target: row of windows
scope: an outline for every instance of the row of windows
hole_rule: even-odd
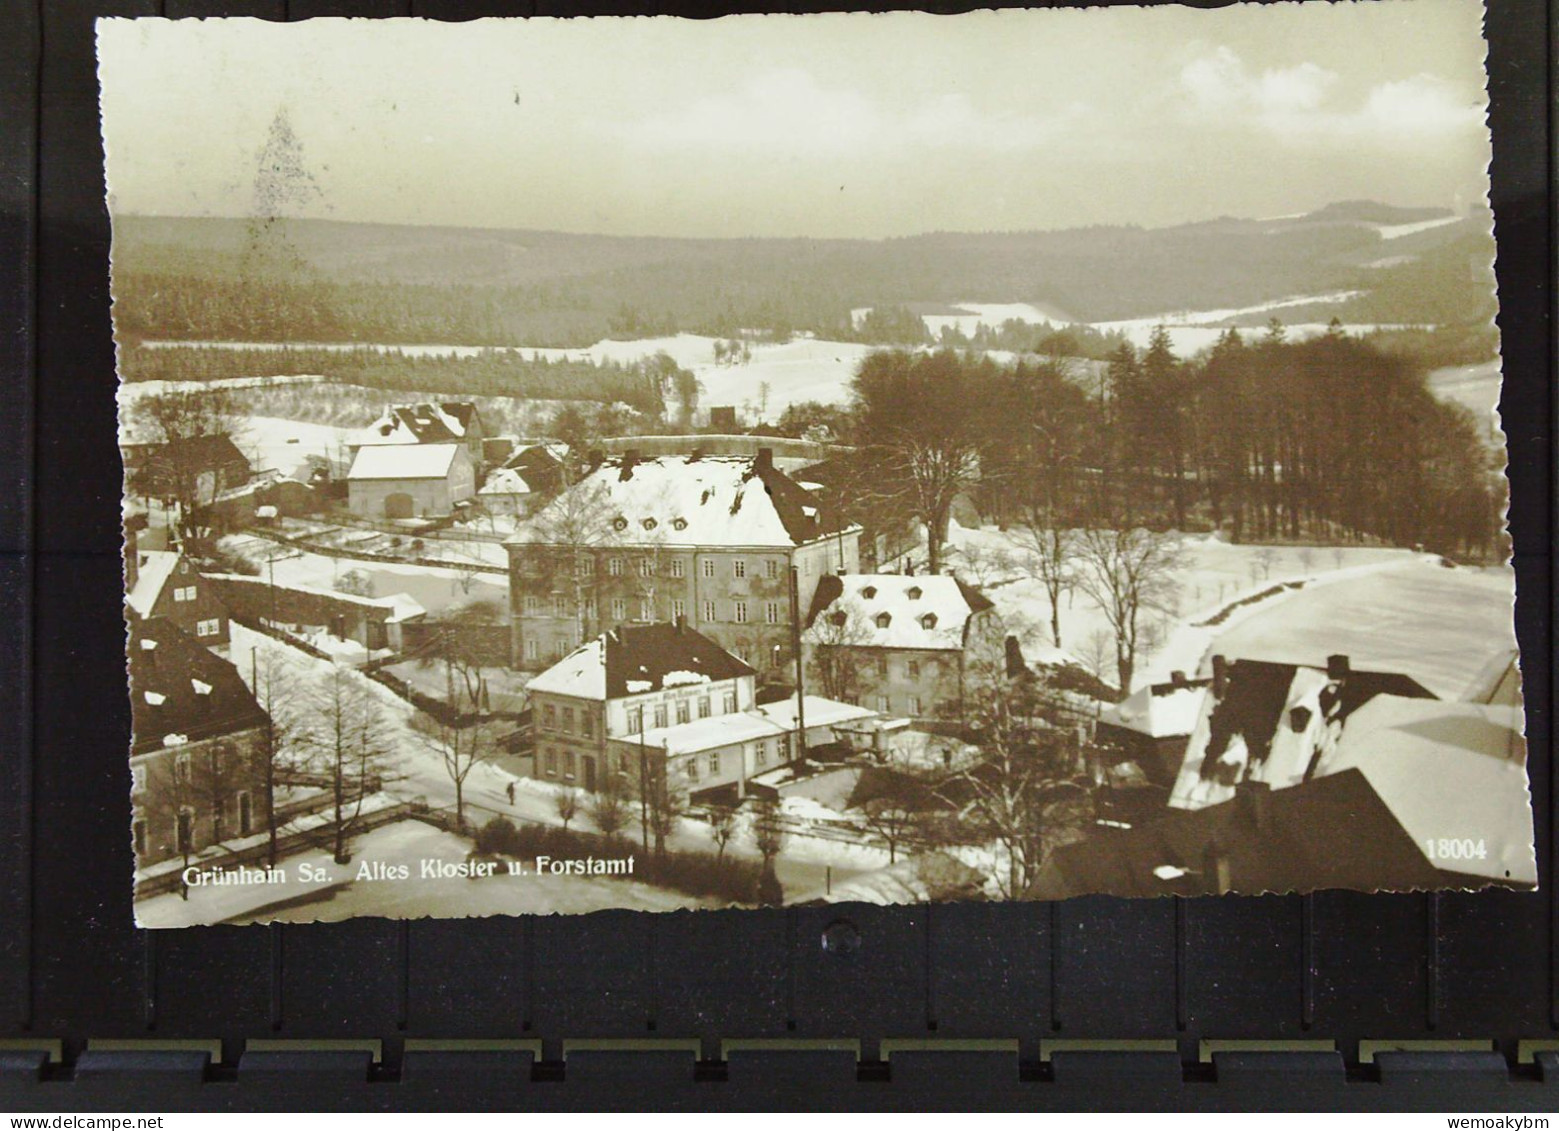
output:
[[[680,763],[681,772],[691,782],[698,782],[701,778],[701,768],[711,779],[719,777],[722,771],[723,753],[731,753],[716,750],[701,756],[689,756]],[[785,735],[773,740],[762,740],[755,744],[754,755],[755,767],[763,767],[769,765],[772,757],[780,763],[790,760],[790,735]]]
[[[523,599],[523,614],[530,616],[550,615],[557,618],[573,618],[575,603],[564,595],[553,595],[549,614],[543,614],[543,599],[535,595],[526,595]],[[730,602],[728,621],[735,623],[751,623],[758,606],[742,599]],[[762,602],[761,613],[765,624],[778,625],[783,623],[784,607],[782,602]],[[630,605],[627,598],[611,598],[608,608],[611,622],[622,623],[629,619]],[[654,602],[649,597],[642,597],[632,607],[636,620],[647,623],[656,619]],[[707,623],[721,620],[719,602],[707,600],[701,604],[702,620]],[[675,620],[687,616],[687,602],[682,599],[673,599],[670,604],[671,619]],[[585,617],[593,620],[598,613],[594,599],[585,601]]]
[[[544,764],[546,774],[551,777],[557,777],[561,773],[565,779],[572,780],[577,776],[577,756],[574,752],[565,748],[547,748],[544,753]]]
[[[197,587],[193,586],[186,587],[177,587],[173,590],[173,594],[175,602],[192,602],[196,600],[198,595]]]
[[[697,700],[681,699],[669,706],[665,702],[652,705],[650,718],[652,728],[664,728],[669,725],[673,707],[676,724],[683,724],[691,721],[693,707],[696,703],[697,717],[703,719],[710,717],[712,712],[712,699],[708,696],[701,696]],[[628,717],[628,729],[631,734],[641,733],[644,729],[645,708],[641,706],[629,708]],[[725,692],[721,700],[722,714],[731,714],[737,711],[737,695],[734,690]]]
[[[552,660],[562,659],[575,645],[565,638],[559,637],[552,641],[549,655]],[[524,655],[527,660],[536,661],[540,659],[540,643],[534,636],[524,639],[523,645]]]
[[[615,557],[607,559],[606,568],[608,575],[615,577],[625,576],[630,570],[638,576],[646,578],[657,576],[657,560],[653,555],[630,559]],[[762,576],[769,581],[780,580],[784,559],[766,558],[761,561]],[[666,563],[665,570],[667,576],[674,578],[686,577],[686,559],[672,556]],[[730,562],[730,576],[739,579],[749,577],[749,561],[738,557]],[[593,576],[595,572],[595,560],[587,555],[582,555],[577,560],[575,572],[580,576]],[[717,574],[717,559],[705,556],[700,563],[703,578],[715,578]]]
[[[924,704],[921,695],[905,695],[896,702],[903,708],[903,713],[912,717],[924,716]],[[895,698],[886,694],[879,694],[873,697],[873,708],[883,714],[893,714],[895,707]],[[849,696],[849,701],[860,706],[860,696]]]
[[[195,851],[194,834],[195,810],[189,806],[182,806],[176,816],[174,823],[174,851],[181,854]],[[232,835],[247,837],[254,833],[254,806],[250,791],[241,791],[236,795],[237,829]],[[149,832],[147,820],[138,816],[133,822],[134,848],[137,856],[145,857],[149,850]],[[229,833],[226,827],[226,805],[220,802],[212,809],[213,841],[222,841]]]
[[[545,730],[560,730],[564,733],[576,733],[576,710],[572,707],[565,707],[560,710],[553,704],[546,704],[543,708],[542,725]],[[582,709],[577,712],[578,733],[584,737],[589,738],[594,736],[595,722],[593,712]]]

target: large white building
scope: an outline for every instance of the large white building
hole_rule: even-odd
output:
[[[456,443],[367,446],[358,448],[347,476],[349,510],[363,517],[391,519],[438,517],[450,514],[455,504],[471,498],[475,492],[475,468],[464,445]]]
[[[607,460],[537,513],[509,543],[514,665],[531,671],[548,665],[603,630],[626,624],[684,620],[760,672],[785,668],[792,660],[796,612],[804,613],[824,575],[857,570],[860,528],[774,466],[771,451],[763,449],[754,457],[665,456],[641,460],[634,451]]]

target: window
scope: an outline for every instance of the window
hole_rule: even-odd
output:
[[[580,713],[580,729],[583,736],[588,738],[593,736],[594,725],[593,722],[593,714],[587,709],[582,709]]]
[[[673,559],[669,564],[669,575],[673,578],[683,578],[685,575],[685,562],[681,559]]]
[[[138,857],[145,857],[148,852],[147,822],[142,818],[138,818],[133,823],[134,851]]]
[[[565,750],[563,761],[565,777],[571,781],[576,775],[576,754],[571,750]]]
[[[653,715],[654,728],[663,728],[667,726],[667,708],[665,703],[655,705]]]
[[[878,712],[888,713],[891,709],[891,701],[889,696],[885,695],[878,695],[876,700]]]
[[[690,709],[688,700],[684,699],[676,702],[676,719],[678,724],[687,724],[690,720]]]
[[[553,595],[552,604],[552,616],[560,618],[566,617],[568,614],[566,596],[560,595]]]
[[[873,619],[878,628],[887,628],[891,625],[892,617],[890,613],[886,612],[881,612]]]
[[[197,622],[197,636],[212,636],[219,635],[221,631],[221,624],[220,619],[202,619]]]
[[[188,602],[193,602],[196,598],[196,587],[176,587],[174,590],[174,600],[179,603]]]
[[[595,561],[593,557],[587,556],[583,556],[576,560],[576,572],[579,576],[586,577],[592,577],[595,572]]]
[[[759,741],[756,745],[756,764],[760,766],[767,765],[768,761],[768,743],[765,741]]]
[[[686,604],[685,600],[679,599],[672,600],[672,615],[674,621],[679,621],[686,616]]]
[[[569,645],[565,639],[558,638],[553,641],[552,650],[552,659],[561,659],[569,649]]]
[[[791,739],[789,734],[785,734],[780,736],[777,742],[778,753],[780,762],[788,761],[790,757]]]
[[[914,601],[919,600],[923,594],[922,588],[916,586],[912,586],[906,591],[906,595],[909,600]]]
[[[614,622],[620,622],[626,619],[627,615],[627,608],[626,599],[622,598],[613,598],[611,601],[611,617]]]
[[[765,577],[769,580],[777,580],[779,576],[779,563],[778,559],[766,559],[764,563]]]
[[[597,603],[595,597],[591,597],[586,599],[584,604],[586,617],[593,620],[597,617]]]
[[[698,763],[696,755],[687,759],[685,763],[685,774],[689,781],[695,782],[699,781]]]
[[[685,518],[677,517],[672,520],[672,525],[675,530],[680,531],[685,530],[688,524]]]
[[[251,835],[253,831],[253,805],[250,791],[239,791],[238,798],[239,826],[238,835],[242,837]]]
[[[860,591],[861,597],[867,600],[871,600],[875,598],[877,591],[876,587],[871,585],[866,585]]]
[[[723,698],[723,713],[728,714],[735,713],[737,709],[737,695],[734,690],[726,692]]]
[[[707,600],[703,602],[703,620],[710,623],[716,619],[716,611],[715,602]]]
[[[640,733],[643,729],[644,711],[642,707],[630,708],[628,715],[630,733]]]
[[[732,564],[733,576],[737,578],[746,578],[746,563],[744,559],[735,559]]]
[[[574,729],[574,709],[570,707],[565,707],[562,711],[562,730],[566,733],[572,733]]]
[[[543,709],[544,730],[556,730],[557,716],[556,706],[550,704],[546,704]]]
[[[557,751],[553,748],[547,748],[545,756],[545,771],[548,776],[556,776],[558,771]]]
[[[919,716],[923,713],[921,699],[918,695],[910,695],[907,700],[907,712],[912,716]]]
[[[641,524],[646,531],[652,531],[657,527],[658,523],[654,517],[646,517]]]
[[[705,558],[702,562],[702,573],[705,578],[713,578],[715,575],[715,561],[711,558]]]
[[[908,678],[913,679],[918,679],[920,675],[920,665],[918,661],[913,659],[906,660],[906,673]]]
[[[936,614],[932,613],[927,613],[920,618],[920,622],[923,628],[930,631],[936,627],[938,618]]]
[[[638,560],[638,573],[640,577],[645,578],[653,577],[655,572],[653,559],[646,557]]]
[[[878,678],[883,679],[887,678],[888,674],[888,663],[886,655],[879,655],[876,660],[876,670]]]
[[[765,622],[771,625],[780,624],[780,606],[778,602],[766,602],[764,608]]]
[[[716,751],[708,754],[708,772],[712,776],[720,774],[721,760],[720,752]]]
[[[711,713],[711,700],[707,697],[701,697],[698,701],[698,717],[702,719],[710,717]]]
[[[739,600],[733,603],[733,621],[744,624],[747,620],[747,602]]]
[[[524,655],[527,660],[536,660],[538,657],[538,642],[534,639],[526,639],[524,642]]]
[[[523,599],[523,611],[525,615],[539,615],[540,611],[540,598],[533,594],[526,594]]]
[[[182,753],[176,756],[174,778],[177,783],[188,783],[190,779],[191,759],[189,753]]]
[[[144,765],[136,765],[131,767],[132,785],[132,793],[138,793],[144,791],[146,787],[146,770]]]
[[[638,620],[642,622],[648,622],[654,620],[654,612],[653,603],[650,598],[645,597],[640,599],[639,603]]]
[[[623,571],[623,564],[622,559],[614,557],[608,560],[608,573],[612,576],[621,576]]]

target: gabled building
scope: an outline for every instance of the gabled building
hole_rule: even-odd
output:
[[[183,553],[169,550],[138,550],[133,535],[126,548],[125,577],[127,606],[136,617],[145,620],[166,620],[176,625],[204,648],[227,649],[230,638],[228,611],[213,584],[204,579]]]
[[[1114,762],[1127,761],[1136,763],[1150,782],[1161,787],[1172,786],[1184,762],[1186,746],[1201,716],[1203,704],[1211,679],[1187,679],[1184,673],[1176,671],[1168,682],[1142,686],[1122,701],[1103,708],[1098,717],[1095,731],[1096,745],[1112,754]]]
[[[247,484],[252,472],[249,460],[228,435],[223,433],[180,439],[166,443],[125,445],[122,449],[129,489],[141,497],[169,500],[186,500],[197,505],[209,504],[223,494]]]
[[[478,411],[472,402],[419,402],[388,407],[378,419],[349,438],[348,445],[354,457],[360,448],[368,446],[435,444],[459,443],[464,446],[473,466],[483,464],[485,431]]]
[[[363,446],[357,449],[347,476],[349,508],[354,515],[391,520],[443,516],[452,513],[456,503],[472,498],[476,490],[474,465],[464,445],[457,443],[431,443],[408,446],[397,445]]]
[[[133,837],[138,867],[147,867],[172,857],[196,853],[213,844],[251,836],[266,830],[264,739],[268,718],[234,667],[199,644],[168,617],[143,618],[131,608],[128,663],[132,707],[133,734],[130,755]]]
[[[563,458],[567,451],[567,447],[556,442],[520,440],[502,463],[503,469],[517,473],[524,481],[538,503],[550,500],[563,488]]]
[[[542,509],[509,542],[514,665],[530,671],[547,665],[603,630],[634,623],[674,622],[682,619],[761,672],[786,668],[793,655],[793,574],[796,608],[805,610],[824,575],[857,569],[859,527],[775,467],[771,450],[763,447],[755,457],[666,456],[643,460],[634,451],[608,459]]]
[[[685,796],[724,795],[739,801],[752,777],[794,761],[809,747],[835,742],[842,728],[876,716],[869,710],[812,695],[759,705],[755,697],[755,672],[712,640],[683,623],[630,626],[610,631],[580,647],[530,682],[537,778],[595,791],[605,773],[624,774],[631,788],[653,767],[665,766],[669,786]]]
[[[823,577],[816,589],[801,639],[812,684],[829,697],[859,703],[879,712],[915,718],[956,717],[966,692],[975,681],[1002,680],[1006,669],[1004,628],[991,600],[954,577],[848,573]]]

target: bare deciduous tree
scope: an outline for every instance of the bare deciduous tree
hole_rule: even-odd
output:
[[[326,673],[313,688],[310,698],[311,717],[315,724],[310,735],[313,759],[331,783],[332,803],[329,820],[336,863],[347,863],[349,840],[359,826],[366,798],[394,777],[393,742],[382,708],[358,672],[337,666]]]
[[[564,786],[554,793],[554,810],[562,822],[566,831],[571,822],[577,815],[579,811],[579,797],[575,788]]]
[[[491,724],[482,722],[460,726],[419,711],[411,716],[411,728],[424,746],[439,756],[441,764],[455,791],[456,822],[459,827],[465,827],[463,806],[465,782],[477,763],[490,756],[497,746],[497,735]]]
[[[1058,527],[1049,517],[1036,509],[1030,515],[1030,524],[1013,529],[1008,535],[1020,549],[1022,562],[1035,580],[1039,581],[1046,594],[1050,610],[1050,633],[1054,647],[1063,648],[1060,620],[1061,604],[1077,583],[1076,559],[1077,549],[1075,532]]]
[[[630,817],[630,795],[625,778],[620,774],[607,772],[601,776],[599,790],[591,795],[585,806],[585,811],[602,835],[610,840],[616,838],[626,826]]]
[[[1116,530],[1088,529],[1078,532],[1076,585],[1100,607],[1114,636],[1117,673],[1122,694],[1128,694],[1142,642],[1144,613],[1172,611],[1178,588],[1174,574],[1182,565],[1183,556],[1178,541],[1165,535],[1139,528]]]

